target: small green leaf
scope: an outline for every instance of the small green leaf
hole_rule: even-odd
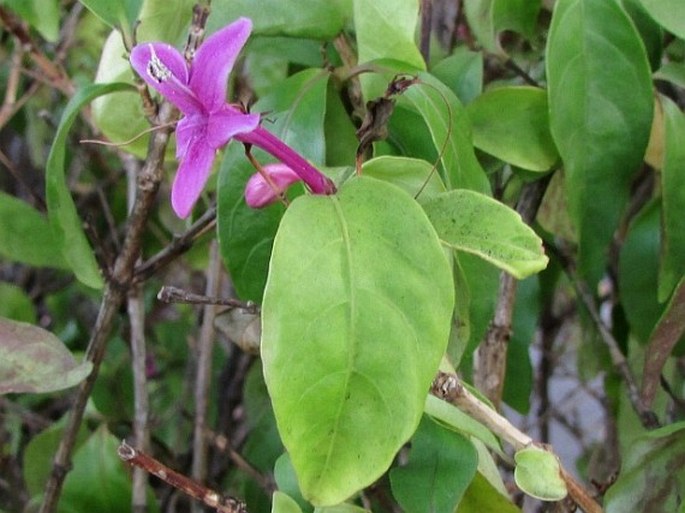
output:
[[[59,38],[59,33],[60,13],[58,0],[1,0],[0,4],[6,5],[20,16],[25,21],[37,30],[45,40],[51,43],[56,43]]]
[[[66,263],[58,246],[48,221],[45,217],[26,203],[12,196],[0,191],[0,217],[3,221],[0,225],[0,255],[10,260],[40,267],[69,268]]]
[[[271,513],[303,513],[296,501],[286,494],[280,491],[275,491],[273,495],[272,502],[272,506]]]
[[[516,464],[514,475],[516,483],[520,489],[530,496],[546,501],[559,501],[566,497],[568,493],[565,482],[562,478],[560,464],[556,455],[535,445],[516,451],[514,457]]]
[[[34,393],[55,391],[74,386],[87,377],[93,367],[90,362],[77,363],[60,339],[43,329],[32,325],[0,318],[0,394],[29,392]]]
[[[529,38],[533,36],[541,4],[541,0],[470,0],[464,4],[464,10],[470,27],[483,48],[494,53],[504,54],[499,42],[499,33],[505,30],[512,30],[520,33]]]
[[[34,325],[37,321],[36,309],[31,299],[23,289],[9,283],[0,282],[0,317],[7,318],[16,321],[25,322]]]
[[[46,164],[46,200],[48,208],[48,217],[56,242],[56,250],[60,251],[79,281],[92,288],[102,288],[103,282],[93,252],[83,231],[82,222],[78,215],[75,204],[66,182],[65,171],[65,159],[68,133],[82,107],[99,96],[131,88],[131,84],[117,83],[95,84],[85,86],[73,96],[65,108],[56,133]]]
[[[685,273],[685,223],[683,223],[683,213],[685,209],[685,148],[683,141],[685,137],[685,116],[678,106],[669,98],[662,96],[661,101],[664,115],[665,135],[664,156],[662,172],[662,246],[660,262],[658,296],[659,301],[663,302],[668,299],[677,283]]]
[[[370,511],[352,504],[347,503],[343,503],[334,506],[315,508],[313,513],[371,513]]]
[[[412,105],[417,112],[422,116],[428,127],[436,149],[441,158],[442,169],[441,173],[447,189],[465,188],[484,193],[490,193],[489,181],[474,154],[470,124],[464,109],[459,100],[449,88],[427,73],[418,75],[422,82],[407,89],[401,97],[401,101]]]
[[[626,454],[622,455],[621,471],[617,480],[608,490],[604,499],[605,513],[669,513],[681,510],[683,493],[685,495],[685,423],[679,422],[671,425],[644,433],[628,444]]]
[[[289,452],[304,496],[317,506],[335,505],[378,478],[389,466],[400,447],[410,438],[419,423],[426,393],[443,354],[449,333],[454,302],[450,267],[432,227],[418,204],[398,187],[364,176],[349,180],[335,196],[304,196],[296,199],[286,211],[275,241],[263,306],[262,358],[265,376],[282,439]]]
[[[130,40],[131,30],[138,16],[143,0],[80,0],[85,6],[110,27],[121,30],[124,34],[127,40]]]
[[[471,51],[467,47],[458,46],[451,55],[440,61],[431,68],[431,73],[451,89],[463,104],[468,104],[481,94],[483,86],[483,53]]]
[[[466,492],[457,510],[457,513],[482,513],[486,512],[509,513],[521,513],[521,510],[513,504],[509,498],[493,486],[481,472],[478,472]]]
[[[679,0],[640,0],[643,6],[652,17],[656,21],[679,38],[685,39],[685,4]]]
[[[559,156],[550,132],[547,95],[544,90],[532,87],[502,87],[487,91],[474,100],[466,109],[472,124],[474,145],[479,148],[504,161],[531,171],[548,171],[558,162]]]
[[[503,204],[485,195],[472,191],[460,189],[441,194],[423,205],[442,242],[454,249],[475,254],[520,279],[540,271],[546,267],[548,259],[543,250],[542,241],[532,229],[524,223],[517,212]]]
[[[406,466],[395,468],[390,472],[390,479],[393,495],[405,511],[416,513],[453,513],[461,500],[476,472],[478,464],[478,455],[472,443],[462,435],[442,427],[425,415],[413,438],[408,462]]]
[[[76,511],[106,511],[110,513],[131,513],[131,504],[132,486],[129,471],[117,455],[117,451],[120,441],[107,430],[106,425],[102,424],[75,453],[73,459],[73,468],[66,477],[60,501],[58,513],[68,513]],[[148,493],[148,512],[156,513],[160,510],[153,495]]]
[[[607,257],[606,248],[615,230],[628,198],[633,177],[642,162],[651,129],[653,108],[651,73],[644,46],[630,18],[616,1],[574,0],[558,0],[555,5],[549,33],[546,56],[551,130],[565,168],[569,211],[579,233],[579,270],[593,288],[603,272]]]

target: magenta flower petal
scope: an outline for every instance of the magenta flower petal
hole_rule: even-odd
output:
[[[188,85],[188,68],[182,56],[176,49],[165,43],[144,43],[132,48],[130,59],[131,64],[144,81],[159,92],[171,102],[186,115],[191,115],[202,110],[202,103]]]
[[[189,142],[186,154],[177,171],[172,187],[171,201],[173,209],[180,218],[186,218],[199,198],[210,173],[215,155],[216,149],[208,145],[200,134]]]
[[[209,145],[217,148],[221,148],[232,138],[238,134],[248,132],[253,130],[259,126],[260,118],[259,114],[245,114],[225,104],[221,110],[210,115],[208,120],[206,137]]]
[[[226,102],[226,90],[228,76],[242,48],[249,37],[252,26],[251,20],[244,18],[240,18],[234,22],[210,36],[199,48],[193,60],[189,81],[190,88],[201,100],[208,112],[214,112],[221,108]]]
[[[253,208],[261,208],[277,201],[281,193],[294,183],[301,180],[298,174],[284,164],[280,163],[263,165],[263,171],[267,173],[276,187],[276,190],[269,184],[261,173],[256,173],[251,176],[246,185],[245,192],[245,199],[247,204]]]

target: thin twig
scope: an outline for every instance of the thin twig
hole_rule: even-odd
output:
[[[137,282],[145,281],[161,269],[190,249],[197,240],[213,228],[216,222],[216,206],[213,205],[184,233],[176,238],[167,246],[155,255],[136,267],[134,281]]]
[[[646,406],[641,396],[636,380],[625,356],[622,352],[618,343],[601,318],[598,308],[586,282],[577,275],[573,261],[561,248],[549,245],[548,250],[557,256],[576,293],[584,306],[609,351],[612,363],[626,385],[628,397],[643,426],[648,429],[654,429],[659,427],[660,423],[655,413]]]
[[[247,513],[246,505],[242,502],[231,497],[223,497],[216,492],[166,466],[149,455],[135,449],[123,441],[117,451],[120,458],[129,464],[141,468],[181,491],[221,513]]]
[[[197,348],[197,360],[194,399],[195,406],[193,444],[192,475],[193,479],[200,483],[205,482],[207,474],[207,445],[206,441],[208,399],[211,380],[211,368],[214,339],[214,320],[217,310],[217,304],[204,304],[201,328]],[[209,296],[217,296],[220,290],[221,276],[221,261],[216,240],[210,244],[209,263],[206,274],[207,279],[205,294]],[[195,502],[191,509],[196,513],[201,513],[201,506]]]
[[[224,298],[213,296],[209,296],[197,294],[183,290],[173,286],[165,286],[158,292],[157,299],[166,303],[180,303],[227,306],[233,308],[238,308],[246,311],[250,313],[259,313],[259,307],[254,303],[250,301],[246,302],[231,298]]]
[[[430,57],[430,51],[431,35],[433,12],[433,0],[421,0],[421,17],[420,40],[420,52],[425,63],[428,64]]]
[[[455,374],[439,372],[432,384],[431,393],[455,406],[465,413],[485,426],[496,435],[508,443],[517,451],[535,444],[534,440],[514,426],[506,419],[466,389]],[[585,489],[583,485],[576,481],[560,464],[560,475],[566,485],[569,495],[586,513],[602,513],[602,508],[595,500],[590,492]],[[547,450],[551,452],[551,448],[543,447]]]

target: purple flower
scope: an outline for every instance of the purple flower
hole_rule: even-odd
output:
[[[253,208],[262,208],[278,200],[280,195],[291,185],[296,182],[301,180],[298,174],[286,165],[281,163],[270,164],[264,165],[262,169],[269,176],[271,183],[268,183],[264,176],[260,173],[253,174],[248,181],[245,188],[245,199],[247,204]]]
[[[215,33],[200,46],[191,65],[187,64],[182,55],[173,47],[164,43],[142,43],[132,49],[130,60],[133,67],[144,80],[176,106],[184,116],[176,127],[177,145],[176,155],[180,163],[172,188],[172,207],[180,218],[187,217],[198,199],[210,173],[216,152],[233,138],[260,147],[288,165],[303,179],[315,194],[329,194],[335,192],[334,184],[287,145],[259,126],[260,115],[246,113],[226,102],[226,86],[228,76],[239,53],[250,35],[252,22],[246,18],[241,18]]]

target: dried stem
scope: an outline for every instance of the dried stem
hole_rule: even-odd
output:
[[[182,303],[227,306],[233,308],[239,308],[251,313],[259,313],[259,307],[255,304],[251,302],[244,302],[231,298],[224,298],[213,296],[212,297],[193,293],[171,286],[163,286],[156,297],[161,301],[167,303]]]
[[[517,451],[525,448],[535,443],[531,437],[512,425],[509,421],[468,391],[454,374],[439,372],[432,385],[431,393],[455,406],[468,415],[481,423],[496,435],[508,443]],[[602,508],[595,500],[590,492],[585,489],[583,485],[576,481],[564,468],[560,466],[561,476],[565,483],[570,497],[587,513],[602,513]],[[547,447],[543,447],[547,450],[552,451]]]
[[[193,480],[171,469],[145,453],[135,449],[123,441],[118,449],[118,454],[121,459],[131,465],[141,468],[181,491],[221,513],[248,513],[245,504],[239,500],[229,497],[223,497],[216,492]]]
[[[425,63],[428,63],[430,58],[430,47],[433,12],[433,0],[421,0],[421,17],[420,40],[420,51]]]
[[[206,480],[207,472],[207,445],[206,440],[208,399],[211,380],[211,368],[214,337],[214,320],[217,310],[217,305],[209,303],[204,305],[201,329],[197,346],[197,365],[194,397],[195,401],[195,408],[193,444],[192,478],[201,483]],[[206,274],[207,278],[205,294],[209,296],[218,296],[221,280],[221,264],[216,239],[210,245],[209,263]],[[196,513],[201,513],[201,506],[195,502],[191,509]]]
[[[129,220],[121,251],[116,259],[111,277],[107,282],[97,319],[89,343],[85,359],[93,364],[93,371],[77,388],[63,436],[53,463],[53,468],[46,485],[45,496],[39,513],[52,513],[56,508],[65,478],[71,466],[71,456],[87,402],[97,377],[111,331],[121,305],[133,280],[135,262],[139,256],[142,236],[163,175],[163,161],[170,134],[170,129],[164,129],[154,133],[151,139],[147,157],[137,181],[138,186],[136,198]],[[160,114],[160,123],[168,123],[174,114],[170,104],[163,104]]]
[[[477,352],[477,371],[475,375],[475,384],[498,409],[501,401],[506,370],[507,348],[511,333],[511,327],[516,294],[517,279],[507,273],[501,273],[498,296],[493,319],[484,340],[480,345]],[[550,178],[550,176],[528,184],[523,189],[517,205],[517,210],[526,224],[530,224],[534,218]]]

